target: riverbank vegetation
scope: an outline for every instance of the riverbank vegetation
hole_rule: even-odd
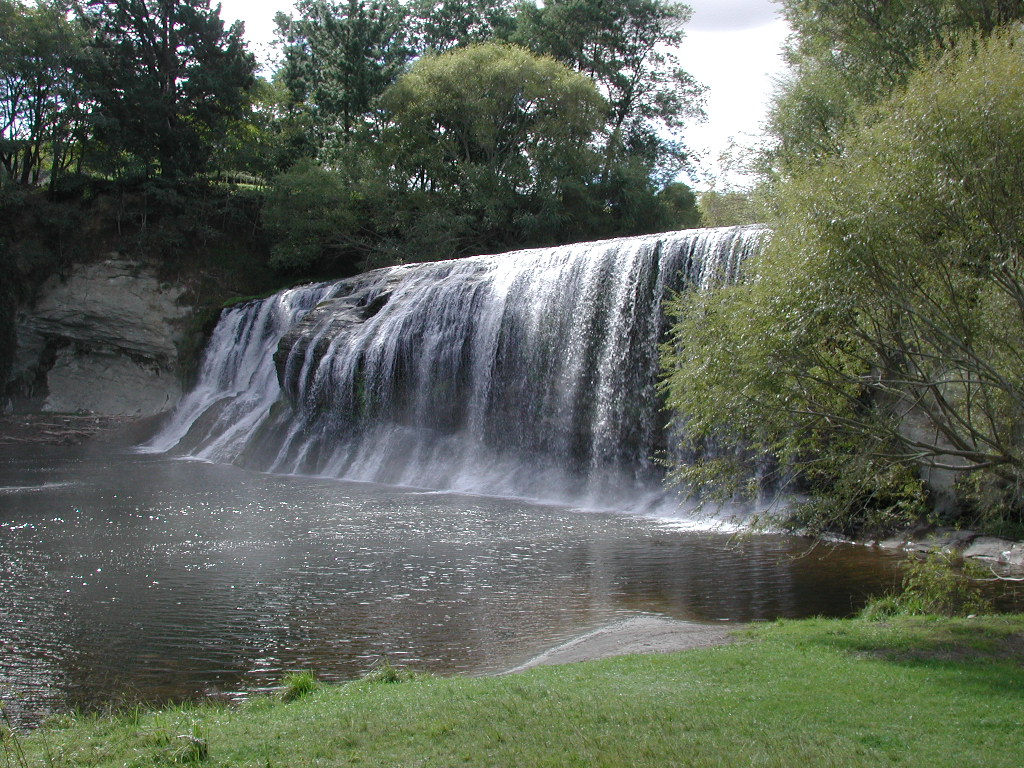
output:
[[[702,118],[702,88],[680,67],[676,55],[691,10],[675,0],[512,2],[505,0],[343,0],[300,0],[291,14],[277,14],[277,60],[262,74],[237,22],[232,25],[209,0],[89,0],[0,0],[0,301],[0,380],[5,380],[13,352],[15,310],[46,277],[65,274],[68,264],[118,253],[158,264],[169,281],[206,281],[199,302],[214,307],[230,296],[250,295],[302,281],[343,277],[371,267],[683,228],[698,222],[695,194],[676,179],[691,159],[681,137],[685,124]]]
[[[183,195],[204,183],[232,190],[262,190],[272,265],[295,278],[320,274],[343,275],[384,263],[418,261],[676,228],[696,223],[695,197],[676,177],[691,161],[681,138],[683,126],[702,117],[702,88],[679,66],[675,53],[691,10],[672,0],[622,0],[613,7],[587,0],[558,0],[540,5],[493,0],[446,0],[401,3],[384,0],[300,0],[292,14],[277,13],[278,57],[269,76],[261,76],[238,23],[228,25],[210,0],[99,0],[71,4],[56,0],[0,0],[0,192],[46,190],[52,200],[95,196],[105,187],[142,191],[158,209],[169,189]],[[312,215],[325,218],[318,229],[307,221]]]
[[[789,51],[792,74],[777,97],[771,123],[774,141],[762,156],[772,242],[748,268],[743,284],[676,301],[674,339],[665,349],[665,392],[694,449],[713,441],[717,449],[700,462],[675,467],[675,479],[711,494],[744,494],[759,471],[764,478],[766,454],[776,459],[770,482],[814,499],[798,508],[792,525],[853,535],[898,527],[937,513],[948,522],[1019,531],[1024,523],[1024,368],[1024,233],[1024,137],[1019,118],[1024,110],[1024,39],[1019,24],[1024,2],[957,4],[935,0],[914,5],[792,2],[782,4],[795,32]]]
[[[297,695],[256,697],[240,705],[198,704],[152,710],[134,709],[109,716],[58,717],[44,730],[28,735],[5,734],[6,765],[61,767],[202,765],[243,767],[468,765],[505,766],[824,765],[845,766],[911,765],[1008,767],[1018,765],[1024,667],[1024,616],[960,618],[910,617],[882,621],[819,619],[777,622],[740,631],[732,645],[673,654],[632,656],[534,670],[504,677],[478,678],[388,674],[340,685],[318,685]]]

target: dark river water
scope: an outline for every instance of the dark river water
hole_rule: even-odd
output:
[[[414,491],[317,479],[257,474],[230,467],[129,453],[93,453],[71,449],[0,449],[0,694],[9,711],[26,723],[53,709],[130,701],[177,699],[212,693],[240,696],[273,685],[288,671],[309,669],[326,680],[356,677],[380,657],[439,673],[490,673],[511,667],[550,646],[609,621],[643,612],[698,621],[733,622],[814,615],[848,616],[896,581],[894,557],[862,546],[809,547],[807,540],[773,535],[739,536],[696,530],[684,519],[658,519],[534,504],[517,500]]]

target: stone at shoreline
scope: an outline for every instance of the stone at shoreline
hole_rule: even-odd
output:
[[[937,551],[1014,568],[1024,568],[1024,543],[990,536],[983,536],[973,531],[950,528],[935,528],[915,527],[877,543],[880,548],[910,552],[924,553]]]
[[[1008,565],[1024,569],[1024,542],[1014,542],[1000,538],[983,536],[975,539],[963,552],[963,556],[989,561],[1002,565]]]
[[[886,540],[879,542],[878,546],[884,549],[901,549],[907,551],[923,552],[940,551],[948,553],[960,552],[980,535],[976,532],[945,527],[939,528],[913,528]]]

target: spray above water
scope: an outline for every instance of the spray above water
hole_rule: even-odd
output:
[[[225,311],[208,346],[197,386],[181,401],[165,428],[142,450],[168,452],[274,472],[306,474],[413,487],[524,497],[602,508],[641,509],[663,498],[662,473],[654,458],[667,448],[664,414],[657,394],[658,346],[666,327],[662,302],[673,293],[734,279],[741,261],[759,248],[766,230],[758,227],[695,230],[382,269],[337,282],[296,288]]]

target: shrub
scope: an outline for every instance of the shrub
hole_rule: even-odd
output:
[[[929,615],[962,616],[992,612],[992,604],[983,596],[978,579],[985,574],[980,566],[939,551],[933,551],[923,557],[910,560],[903,566],[904,574],[899,592],[891,593],[869,603],[860,614],[865,618],[878,619],[896,615]]]

